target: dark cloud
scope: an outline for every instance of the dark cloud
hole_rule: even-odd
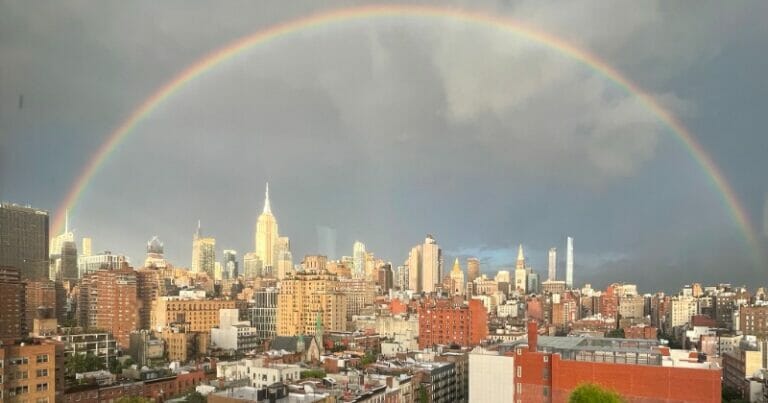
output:
[[[189,263],[191,235],[199,218],[220,249],[252,250],[255,219],[261,209],[264,183],[269,179],[280,232],[291,237],[296,261],[319,248],[317,227],[333,227],[338,254],[350,254],[353,240],[360,239],[377,254],[399,264],[426,232],[434,233],[449,255],[477,254],[489,258],[487,270],[509,264],[517,242],[530,247],[530,261],[543,272],[547,248],[560,245],[567,234],[577,238],[577,281],[636,281],[645,287],[663,287],[668,282],[723,281],[723,264],[738,281],[763,281],[742,237],[705,174],[651,112],[633,97],[587,66],[523,38],[461,22],[402,18],[334,24],[282,37],[233,58],[184,86],[144,120],[104,164],[72,213],[79,236],[94,236],[95,248],[123,251],[140,263],[143,243],[157,233],[172,260],[181,265]],[[172,3],[1,3],[0,23],[0,197],[55,210],[83,166],[111,131],[157,88],[210,51],[268,25],[332,7],[311,2]],[[768,90],[763,70],[744,65],[765,65],[767,55],[760,51],[767,34],[757,11],[714,3],[610,3],[587,1],[556,5],[525,1],[461,5],[467,8],[511,16],[583,46],[622,70],[683,119],[726,172],[757,223],[763,216],[766,189],[764,152],[768,142],[761,134],[765,116],[747,111],[765,110]],[[18,94],[24,94],[24,109],[18,109]]]

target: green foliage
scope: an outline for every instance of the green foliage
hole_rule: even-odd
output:
[[[186,401],[189,403],[205,403],[207,402],[207,398],[198,392],[194,391],[196,392],[192,392],[186,396]]]
[[[429,399],[427,392],[423,385],[420,385],[418,391],[418,399],[419,403],[428,403]]]
[[[149,403],[153,402],[149,399],[137,396],[126,396],[128,397],[123,397],[117,400],[116,403]]]
[[[105,369],[106,367],[103,359],[92,354],[88,353],[89,354],[75,354],[67,359],[65,366],[66,372],[68,375],[73,376],[77,373],[90,372]]]
[[[609,338],[625,338],[625,333],[624,329],[615,329],[606,333],[606,337]]]
[[[570,395],[568,401],[570,403],[622,403],[623,401],[621,397],[614,391],[605,389],[595,384],[582,384],[573,390]]]
[[[316,378],[320,379],[325,377],[326,375],[325,371],[320,369],[317,369],[313,370],[306,370],[301,372],[300,375],[301,379],[310,378]]]
[[[370,352],[366,352],[365,356],[361,358],[361,365],[365,366],[373,363],[376,362],[377,358],[373,353],[369,351]]]

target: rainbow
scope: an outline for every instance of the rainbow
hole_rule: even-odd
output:
[[[762,248],[756,231],[750,223],[746,212],[723,174],[709,155],[680,121],[637,85],[614,68],[594,55],[560,38],[513,19],[454,8],[416,5],[372,5],[339,9],[319,13],[274,25],[260,30],[214,51],[188,67],[156,91],[128,116],[108,137],[85,166],[57,210],[52,230],[54,234],[61,232],[66,210],[74,208],[83,192],[108,157],[133,130],[159,106],[192,81],[237,55],[281,37],[318,27],[358,20],[396,18],[404,17],[463,21],[514,34],[560,53],[587,66],[636,97],[674,133],[711,180],[714,187],[721,195],[726,208],[744,235],[755,256],[759,267],[764,262]]]

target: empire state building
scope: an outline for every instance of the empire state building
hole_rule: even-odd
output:
[[[276,260],[276,248],[278,236],[278,226],[275,218],[271,211],[269,196],[269,187],[267,182],[263,212],[259,216],[256,223],[255,244],[255,250],[256,254],[261,261],[264,267],[274,267]]]

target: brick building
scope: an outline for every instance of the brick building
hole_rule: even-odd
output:
[[[465,304],[455,304],[450,300],[441,299],[437,300],[426,300],[419,308],[419,349],[435,345],[446,344],[457,344],[461,346],[476,346],[488,335],[488,320],[487,311],[480,300],[471,299]]]
[[[0,341],[11,342],[20,338],[25,334],[25,308],[24,287],[20,280],[20,273],[16,268],[10,267],[0,267],[0,305],[3,307],[0,310]]]
[[[650,340],[611,339],[538,336],[536,323],[528,323],[528,341],[519,341],[512,351],[515,361],[515,402],[566,402],[572,390],[582,383],[594,383],[614,390],[630,403],[673,402],[720,402],[721,388],[720,379],[722,371],[716,366],[706,362],[698,362],[697,357],[690,357],[689,352],[681,350],[670,350]]]
[[[211,328],[219,326],[219,309],[231,309],[238,308],[238,301],[234,300],[212,299],[203,299],[172,297],[160,297],[155,300],[152,307],[151,316],[151,328],[156,331],[165,329],[175,324],[184,324],[187,331],[194,332],[210,332]]]
[[[125,349],[129,347],[130,333],[138,328],[139,322],[138,315],[136,277],[135,271],[127,266],[117,269],[103,269],[97,270],[85,276],[81,282],[80,289],[79,305],[81,326],[83,327],[107,330],[112,333],[116,340],[119,348]]]
[[[739,313],[739,327],[742,333],[746,335],[752,335],[760,337],[764,337],[768,336],[768,306],[745,306],[740,308]]]
[[[0,381],[0,396],[4,402],[22,401],[42,403],[53,403],[59,401],[60,394],[64,386],[64,363],[63,344],[52,340],[42,339],[34,339],[30,342],[0,345]]]
[[[27,331],[31,331],[33,326],[33,321],[38,315],[38,310],[42,307],[48,308],[53,317],[57,319],[59,323],[64,323],[66,316],[66,291],[62,283],[56,282],[46,279],[38,279],[36,280],[27,280],[25,283],[25,321]]]

